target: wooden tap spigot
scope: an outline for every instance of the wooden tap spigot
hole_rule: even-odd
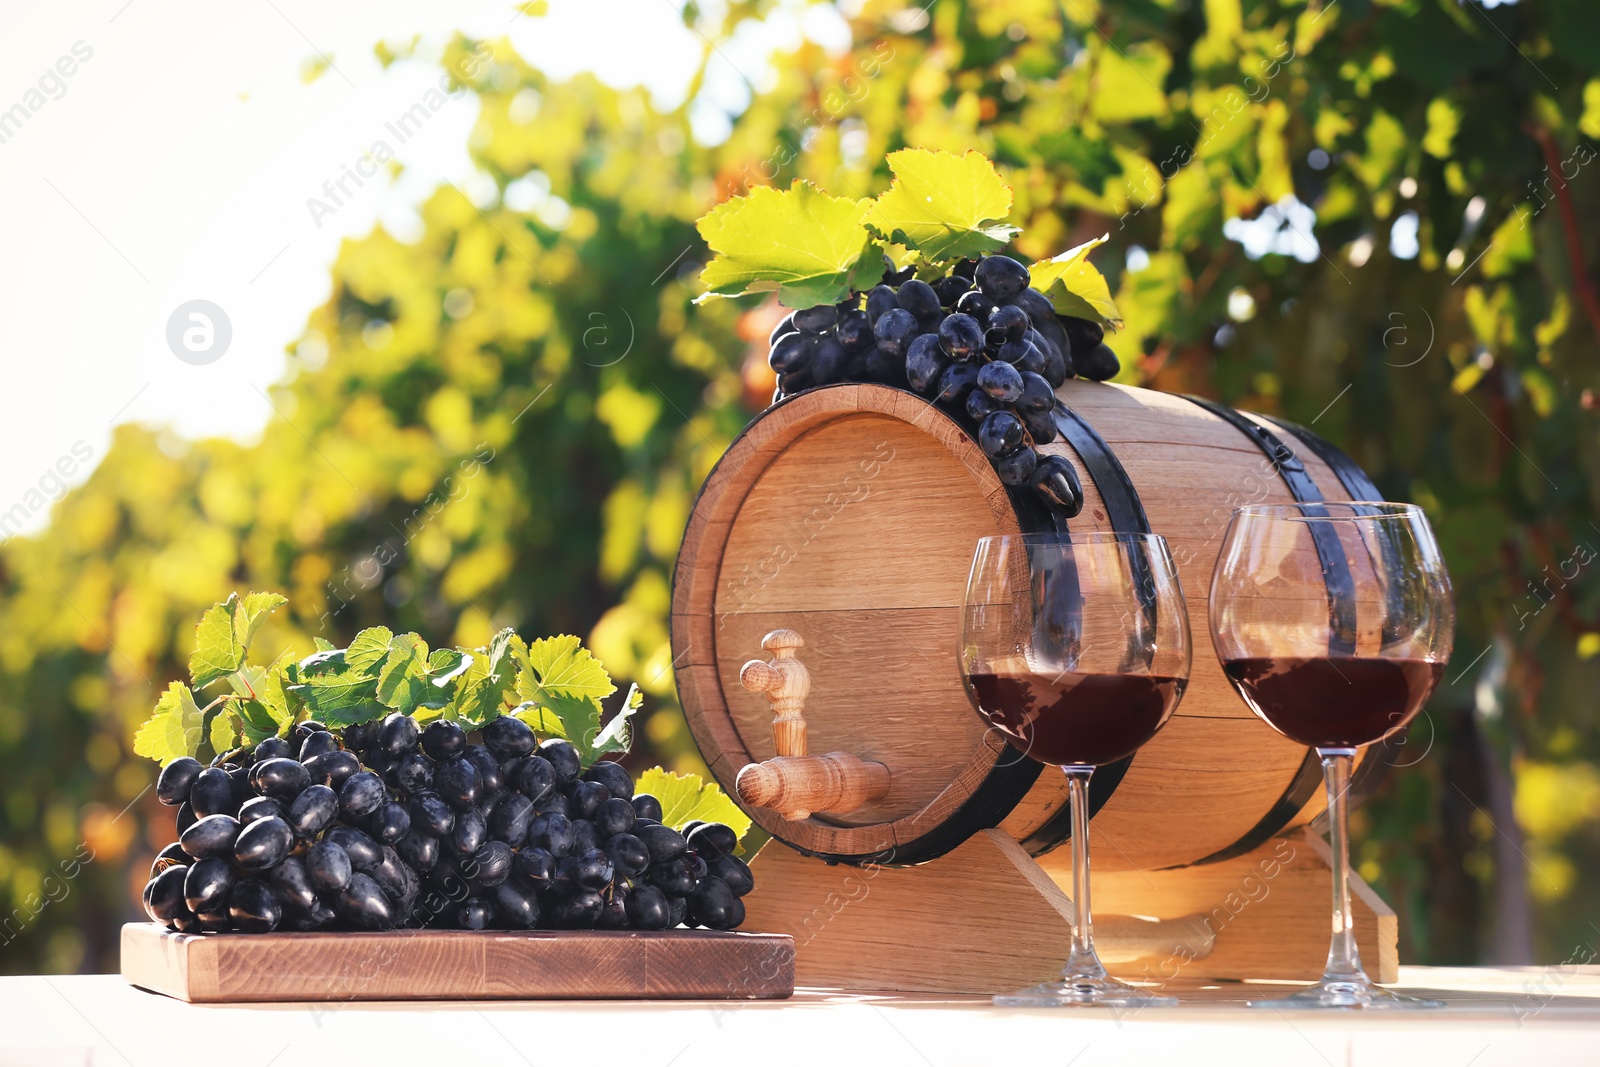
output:
[[[763,637],[762,647],[774,654],[770,661],[752,660],[745,663],[740,671],[740,683],[748,690],[766,695],[773,708],[774,759],[742,767],[735,784],[740,799],[748,805],[777,809],[788,822],[806,819],[814,812],[847,814],[869,801],[883,799],[890,786],[890,771],[884,764],[863,760],[851,753],[837,752],[818,757],[808,756],[804,703],[810,688],[809,670],[794,656],[805,640],[795,630],[777,629]]]

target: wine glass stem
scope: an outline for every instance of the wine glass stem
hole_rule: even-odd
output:
[[[1090,766],[1067,766],[1061,768],[1068,778],[1073,866],[1073,899],[1075,911],[1070,957],[1063,971],[1063,977],[1104,976],[1105,972],[1094,949],[1091,917],[1090,890],[1088,785],[1094,768]]]
[[[1333,881],[1332,894],[1332,935],[1324,981],[1366,981],[1355,939],[1349,885],[1348,789],[1355,749],[1326,748],[1317,750],[1322,763],[1327,794]]]

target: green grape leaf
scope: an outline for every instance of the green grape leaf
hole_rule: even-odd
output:
[[[618,711],[593,738],[580,746],[580,755],[585,766],[604,755],[614,753],[627,753],[632,747],[632,731],[631,720],[642,705],[644,695],[636,684],[631,684]]]
[[[427,666],[431,684],[440,688],[448,688],[459,677],[471,668],[475,658],[465,650],[453,648],[440,648],[429,654]]]
[[[237,746],[242,726],[239,720],[224,708],[212,717],[208,730],[209,741],[214,752],[218,754],[230,751]]]
[[[518,705],[508,713],[522,721],[537,733],[547,738],[551,737],[566,739],[565,726],[554,713],[533,702],[525,702]]]
[[[391,649],[378,674],[376,692],[378,699],[386,706],[409,713],[428,700],[428,648],[426,642],[413,632],[393,637]]]
[[[286,597],[276,593],[266,592],[251,592],[234,602],[233,614],[235,635],[242,648],[247,651],[254,637],[271,613],[288,602]]]
[[[598,701],[610,696],[616,689],[605,669],[581,643],[580,639],[570,634],[533,641],[526,649],[526,665],[534,674],[530,680],[525,673],[519,683],[525,679],[536,688],[531,692],[522,692],[526,699],[541,700],[544,696],[555,695]]]
[[[663,809],[662,823],[679,830],[689,821],[718,822],[728,825],[740,839],[751,826],[751,819],[713,782],[705,782],[695,774],[679,775],[657,767],[645,771],[636,781],[636,793],[647,793],[656,797]]]
[[[285,691],[285,672],[293,663],[293,652],[286,650],[264,669],[261,683],[256,686],[256,697],[282,727],[291,724],[296,720],[300,704]]]
[[[484,724],[503,713],[508,695],[514,691],[516,679],[516,664],[513,658],[513,645],[521,643],[512,630],[504,629],[495,635],[488,646],[478,650],[460,676],[452,702],[446,714],[465,723]],[[522,645],[523,655],[527,646]]]
[[[1088,255],[1095,248],[1109,239],[1108,234],[1077,246],[1052,259],[1039,262],[1030,267],[1030,286],[1048,297],[1059,314],[1103,323],[1118,329],[1124,324],[1103,275],[1088,262]]]
[[[191,689],[179,682],[172,682],[159,699],[151,716],[136,732],[134,739],[134,752],[164,765],[174,759],[199,752],[203,738],[204,714],[196,704]]]
[[[285,668],[285,693],[298,700],[311,715],[328,726],[349,726],[369,721],[386,713],[386,709],[377,701],[377,672],[365,673],[349,669],[343,651],[327,649]]]
[[[330,641],[321,637],[315,637],[313,640],[314,646],[319,652],[328,651],[334,651],[337,647]]]
[[[243,665],[245,653],[244,645],[239,641],[235,625],[235,609],[239,602],[238,594],[234,592],[226,601],[214,605],[205,611],[196,629],[196,642],[188,664],[193,688],[201,689],[231,674]]]
[[[872,202],[832,197],[808,183],[796,181],[787,191],[758,186],[747,196],[728,199],[700,218],[696,226],[714,256],[700,275],[709,290],[696,301],[776,289],[783,305],[798,309],[844,300],[852,290],[870,289],[882,277],[882,252],[862,222]]]
[[[920,149],[905,149],[889,154],[887,161],[894,177],[891,187],[874,201],[865,218],[866,225],[878,238],[916,250],[924,260],[941,262],[995,252],[1022,231],[1002,221],[1011,211],[1013,192],[984,155],[970,150],[963,155]]]
[[[392,632],[387,627],[375,626],[359,632],[344,653],[344,661],[349,668],[362,674],[375,673],[390,650],[394,639]]]

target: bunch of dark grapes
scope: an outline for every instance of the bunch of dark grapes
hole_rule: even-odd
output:
[[[525,722],[506,716],[489,723],[474,740],[455,722],[438,720],[421,729],[412,717],[398,713],[378,722],[346,728],[340,737],[314,721],[298,723],[288,739],[272,738],[210,767],[184,756],[162,770],[156,790],[162,803],[178,807],[179,840],[159,853],[143,894],[150,917],[185,932],[357,929],[404,927],[610,929],[662,930],[686,924],[728,931],[744,919],[742,897],[754,887],[750,870],[736,854],[735,831],[720,823],[691,823],[681,832],[663,824],[658,799],[634,792],[632,777],[618,763],[600,762],[581,772],[578,749],[561,739],[538,742]]]
[[[948,275],[930,282],[914,278],[910,270],[886,273],[883,284],[836,305],[823,305],[790,313],[771,333],[769,361],[779,380],[774,402],[810,388],[843,382],[873,382],[913,391],[943,408],[971,431],[1007,486],[1033,486],[1048,507],[1070,519],[1082,509],[1083,495],[1075,469],[1061,456],[1040,454],[1036,447],[1057,439],[1055,389],[1073,376],[1102,382],[1118,373],[1118,358],[1103,342],[1103,327],[1092,321],[1058,315],[1047,297],[1031,288],[1028,268],[1015,260],[999,255],[959,262]]]

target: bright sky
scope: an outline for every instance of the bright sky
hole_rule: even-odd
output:
[[[366,233],[379,220],[401,235],[416,231],[412,206],[445,179],[477,198],[494,194],[473,181],[465,147],[477,105],[469,94],[449,102],[401,146],[384,129],[437,83],[439,68],[416,61],[381,70],[372,51],[378,40],[444,42],[458,29],[474,37],[508,36],[522,55],[557,78],[588,69],[617,85],[645,84],[664,107],[678,103],[705,44],[680,21],[677,0],[553,0],[547,17],[523,17],[507,2],[244,0],[222,4],[181,0],[6,0],[0,7],[0,352],[5,371],[0,397],[0,516],[57,491],[57,469],[77,484],[106,452],[112,426],[127,421],[173,426],[186,437],[221,433],[249,440],[272,413],[264,390],[284,373],[284,348],[298,336],[308,312],[329,296],[328,270],[342,238]],[[766,26],[722,47],[708,83],[718,99],[735,108],[769,76],[762,57],[803,33],[838,46],[845,28],[836,15],[785,11]],[[227,351],[203,366],[178,359],[168,344],[169,320],[179,306],[198,299],[222,308],[232,329]],[[306,203],[381,138],[391,142],[406,170],[399,182],[370,181],[332,215],[314,219]],[[308,86],[301,69],[321,53],[336,66]],[[695,124],[708,138],[718,137],[719,118],[708,111]],[[49,518],[47,506],[31,514],[27,529],[39,529]]]

